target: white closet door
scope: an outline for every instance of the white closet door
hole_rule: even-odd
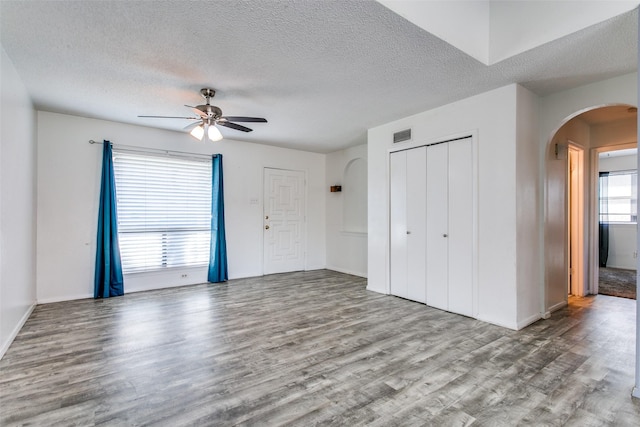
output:
[[[392,153],[390,156],[390,293],[407,299],[407,203],[407,153],[404,151]]]
[[[448,144],[438,144],[427,147],[427,191],[426,222],[427,226],[426,235],[426,301],[427,305],[448,311],[448,195],[447,180],[448,158]]]
[[[416,301],[426,303],[426,289],[425,285],[426,275],[426,199],[427,195],[426,180],[426,165],[427,151],[426,146],[406,151],[407,155],[407,199],[406,203],[407,221],[407,298]]]
[[[473,265],[473,169],[471,137],[463,140],[449,142],[449,169],[448,173],[449,191],[448,209],[449,213],[448,253],[449,263],[448,275],[449,283],[449,311],[473,317],[472,295]]]

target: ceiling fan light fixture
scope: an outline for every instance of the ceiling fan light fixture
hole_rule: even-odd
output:
[[[203,141],[202,140],[204,136],[204,129],[202,125],[199,125],[192,129],[190,133],[192,136],[201,141]]]
[[[207,134],[209,139],[210,140],[216,142],[214,141],[219,141],[224,138],[218,128],[214,125],[209,125]]]
[[[218,107],[210,104],[210,100],[215,96],[215,90],[208,88],[202,88],[201,93],[202,97],[205,98],[206,104],[194,106],[184,105],[192,110],[195,116],[186,117],[170,116],[140,115],[137,117],[146,118],[160,118],[181,119],[194,120],[194,122],[183,129],[188,130],[193,137],[202,141],[206,135],[209,140],[213,142],[222,140],[223,136],[219,130],[218,125],[238,131],[245,132],[252,132],[251,128],[239,124],[234,122],[267,123],[267,119],[256,117],[234,116],[223,116],[222,110]]]

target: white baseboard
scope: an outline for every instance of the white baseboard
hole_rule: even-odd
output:
[[[364,278],[368,278],[367,277],[366,273],[351,271],[353,270],[344,269],[336,267],[328,266],[327,265],[326,269],[342,273],[356,276]]]
[[[560,309],[563,308],[568,305],[566,301],[562,301],[560,302],[555,304],[550,307],[549,306],[548,312],[551,313]]]
[[[307,266],[304,271],[307,271],[320,270],[328,268],[324,265],[321,266],[317,265],[313,266],[313,265],[311,266]]]
[[[85,294],[81,295],[77,295],[60,297],[55,297],[38,299],[37,304],[46,304],[60,302],[75,300],[84,299],[93,299],[93,294]]]
[[[520,330],[542,318],[541,313],[537,313],[529,317],[518,322],[517,323],[517,329]]]
[[[636,270],[636,266],[634,265],[613,265],[609,264],[605,267],[610,268],[618,269],[631,270]]]
[[[367,284],[366,290],[382,294],[388,295],[388,292],[383,288],[373,288],[368,285]]]
[[[632,397],[640,399],[640,387],[634,387],[632,390],[632,394],[631,392]]]
[[[481,321],[512,330],[518,330],[518,324],[514,322],[513,324],[494,320],[493,319],[489,319],[481,316],[479,316],[475,319]]]
[[[9,348],[13,342],[15,338],[26,322],[35,308],[37,304],[34,302],[27,310],[13,330],[5,343],[2,343],[2,347],[0,347],[0,359],[2,359],[6,352]]]

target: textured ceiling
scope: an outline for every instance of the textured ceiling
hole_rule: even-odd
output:
[[[511,83],[519,83],[540,95],[635,71],[637,67],[637,9],[488,67],[373,1],[313,0],[276,1],[268,0],[187,2],[183,1],[0,1],[0,6],[0,42],[29,90],[37,109],[169,129],[180,130],[189,122],[182,120],[138,119],[136,115],[191,115],[182,104],[199,104],[202,100],[198,93],[201,87],[212,87],[218,91],[212,103],[220,107],[226,115],[266,116],[268,124],[250,124],[254,132],[247,134],[222,128],[225,138],[326,153],[366,142],[366,129]]]

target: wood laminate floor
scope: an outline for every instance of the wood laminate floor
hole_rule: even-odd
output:
[[[0,363],[0,425],[118,425],[204,426],[247,425],[272,425],[477,426],[554,425],[589,426],[640,426],[640,402],[630,397],[634,374],[635,301],[607,296],[572,298],[570,306],[537,323],[517,332],[393,297],[365,291],[365,279],[329,271],[309,271],[131,294],[105,300],[82,300],[38,306]]]

